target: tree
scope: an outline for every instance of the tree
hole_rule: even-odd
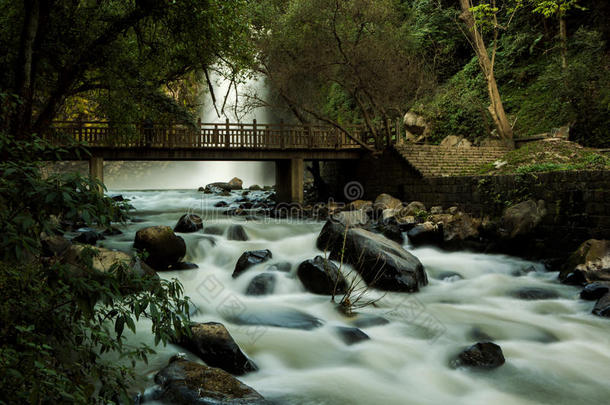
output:
[[[460,0],[460,4],[462,11],[460,18],[464,21],[468,31],[472,46],[477,56],[481,70],[485,77],[487,84],[487,88],[490,101],[490,105],[488,109],[495,124],[500,137],[506,141],[512,143],[513,135],[513,131],[506,114],[499,91],[494,72],[494,68],[498,46],[498,37],[501,29],[506,29],[512,20],[517,8],[513,8],[507,23],[503,26],[499,25],[498,14],[500,10],[497,6],[496,0],[486,1],[481,1],[475,6],[472,0]],[[483,35],[483,30],[491,31],[493,35],[491,55],[489,55]]]
[[[33,132],[45,132],[68,99],[83,95],[95,101],[98,118],[122,114],[124,119],[133,119],[168,112],[186,117],[184,109],[179,107],[164,89],[165,85],[173,83],[192,73],[200,73],[223,60],[236,69],[247,63],[251,52],[245,47],[248,30],[245,0],[172,1],[158,0],[111,0],[98,2],[86,0],[26,0],[22,2],[0,0],[0,9],[4,14],[0,33],[6,37],[7,56],[1,59],[0,85],[4,92],[15,94],[20,100],[19,106],[3,126],[22,139]]]
[[[385,140],[390,138],[390,124],[394,118],[402,118],[407,104],[428,88],[430,77],[422,60],[415,52],[415,40],[409,29],[409,24],[394,1],[352,0],[301,0],[279,1],[269,0],[260,7],[255,20],[256,33],[255,42],[259,51],[259,70],[266,78],[272,88],[300,121],[322,121],[335,126],[365,146],[369,146],[349,132],[348,125],[361,121],[374,140],[377,148],[381,148]],[[269,100],[254,97],[256,102],[270,104]]]
[[[567,69],[567,34],[566,17],[567,13],[573,9],[585,9],[578,4],[580,0],[528,0],[533,9],[533,12],[542,15],[546,18],[557,17],[559,24],[559,31],[561,55],[561,64],[563,69]],[[524,0],[517,0],[520,2]]]

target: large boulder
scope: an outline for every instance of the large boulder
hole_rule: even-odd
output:
[[[413,142],[420,142],[426,139],[430,132],[430,128],[426,122],[424,117],[418,114],[413,111],[408,111],[403,118],[403,122],[405,126],[406,137],[408,141]]]
[[[216,193],[229,192],[232,190],[231,185],[227,182],[214,182],[206,185],[204,190],[210,193],[214,192]]]
[[[413,245],[440,245],[443,240],[443,233],[442,229],[443,228],[432,222],[429,221],[413,226],[407,233],[408,238]]]
[[[507,208],[502,215],[500,232],[502,236],[512,239],[529,234],[538,226],[547,212],[544,201],[540,200],[536,202],[532,200],[528,200]]]
[[[344,262],[352,265],[360,274],[368,285],[382,290],[391,291],[413,292],[418,291],[419,287],[427,284],[427,276],[420,261],[397,243],[382,236],[360,228],[346,228],[331,219],[326,223],[317,239],[317,247],[323,251],[330,251],[330,259]]]
[[[186,255],[186,245],[183,238],[175,234],[169,226],[153,226],[141,229],[137,232],[135,237],[134,246],[138,251],[145,251],[149,254],[144,261],[156,270],[164,270],[177,263]]]
[[[203,228],[203,222],[202,218],[194,214],[183,214],[180,218],[174,228],[174,232],[187,233],[197,232],[199,230]]]
[[[378,196],[375,200],[374,205],[374,209],[382,211],[386,209],[397,209],[402,207],[402,203],[400,199],[395,198],[388,194],[383,193]]]
[[[597,281],[610,281],[610,241],[606,240],[589,239],[580,245],[576,251],[572,253],[564,265],[560,272],[559,278],[564,283],[581,285],[591,283]]]
[[[253,266],[267,261],[272,258],[272,254],[270,250],[266,249],[265,250],[247,251],[242,254],[238,260],[235,267],[232,277],[236,278],[248,269]]]
[[[190,405],[203,404],[213,405],[220,404],[251,405],[269,404],[261,395],[252,388],[244,384],[225,371],[218,368],[213,368],[177,357],[170,359],[169,364],[155,375],[155,381],[160,387],[154,399],[170,404]]]
[[[309,259],[300,264],[297,270],[297,275],[307,290],[315,294],[328,295],[339,295],[345,293],[347,286],[346,282],[338,267],[333,263],[321,256],[317,256],[313,259]]]
[[[468,367],[482,369],[493,369],[499,367],[505,363],[505,359],[502,352],[501,347],[494,343],[490,342],[479,342],[462,351],[452,362],[452,367]]]
[[[236,177],[234,177],[227,183],[230,189],[233,190],[241,190],[243,185],[243,181],[240,179]]]
[[[446,148],[454,147],[459,148],[469,148],[473,145],[469,140],[463,137],[454,135],[449,135],[442,140],[439,146]]]
[[[221,323],[211,322],[206,323],[195,323],[190,326],[191,336],[182,336],[177,343],[202,359],[208,366],[220,368],[234,375],[239,375],[258,370],[257,366],[243,353],[226,328]]]

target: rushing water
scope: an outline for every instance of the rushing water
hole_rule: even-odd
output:
[[[186,260],[198,264],[200,269],[160,273],[162,277],[179,279],[198,310],[193,321],[220,321],[226,326],[247,355],[254,360],[260,370],[239,378],[276,404],[603,404],[610,398],[609,320],[590,315],[592,303],[578,299],[578,289],[558,284],[557,273],[545,272],[542,265],[507,256],[460,252],[449,253],[430,248],[405,247],[422,261],[431,282],[417,294],[388,293],[374,305],[358,309],[360,319],[367,315],[385,317],[390,323],[361,328],[371,339],[347,346],[338,336],[336,326],[348,326],[357,320],[342,316],[328,298],[306,292],[295,274],[298,263],[322,253],[315,248],[315,240],[323,224],[318,222],[272,221],[250,221],[240,218],[221,216],[213,204],[221,200],[236,200],[238,196],[225,198],[188,191],[121,191],[137,209],[136,215],[145,221],[124,226],[124,234],[104,241],[105,246],[130,251],[136,230],[149,225],[174,225],[181,214],[189,210],[203,216],[207,226],[226,228],[235,222],[244,226],[250,241],[228,241],[225,235],[183,234],[188,247]],[[496,370],[481,372],[449,368],[450,358],[467,346],[484,339],[486,334],[502,347],[507,363]],[[323,321],[323,326],[310,330],[235,325],[227,319],[229,314],[242,311],[247,314],[270,314],[289,311],[305,312]],[[250,280],[270,264],[291,262],[291,272],[276,272],[277,282],[274,293],[267,296],[248,296],[244,294]],[[269,248],[274,259],[249,270],[237,279],[231,277],[237,259],[244,251]],[[157,348],[158,354],[138,370],[149,379],[143,383],[151,386],[154,373],[164,366],[172,355],[185,349],[170,345]],[[514,297],[515,290],[536,287],[555,294],[555,299],[525,300]],[[131,340],[151,342],[147,322],[140,321],[138,335]],[[368,291],[369,299],[379,298],[381,293]],[[447,272],[458,272],[463,278],[447,276]]]

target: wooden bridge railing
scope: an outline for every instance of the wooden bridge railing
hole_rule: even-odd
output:
[[[151,148],[228,149],[238,148],[243,149],[347,149],[360,148],[359,144],[333,126],[318,125],[272,124],[258,124],[255,119],[252,123],[232,123],[228,121],[224,123],[198,123],[195,127],[179,124],[113,124],[108,122],[58,121],[54,123],[55,134],[48,137],[52,141],[60,145],[61,134],[69,136],[76,140],[85,142],[91,147],[134,148],[140,147]],[[367,135],[364,126],[353,125],[345,128],[366,142]]]

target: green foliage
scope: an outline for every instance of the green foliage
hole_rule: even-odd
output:
[[[131,402],[126,394],[133,378],[133,366],[136,361],[145,361],[154,350],[146,345],[131,346],[124,335],[125,327],[135,334],[137,320],[149,317],[155,346],[189,331],[184,327],[188,321],[189,299],[182,296],[182,287],[176,280],[168,281],[149,276],[140,276],[125,263],[116,263],[102,273],[91,268],[95,251],[84,250],[86,271],[75,271],[73,267],[54,258],[41,259],[41,234],[60,233],[70,226],[79,225],[109,226],[111,222],[126,219],[126,203],[118,203],[99,192],[100,183],[75,175],[41,176],[42,163],[45,159],[61,157],[65,150],[53,148],[37,137],[20,142],[0,132],[0,229],[0,297],[0,403],[92,403]]]

